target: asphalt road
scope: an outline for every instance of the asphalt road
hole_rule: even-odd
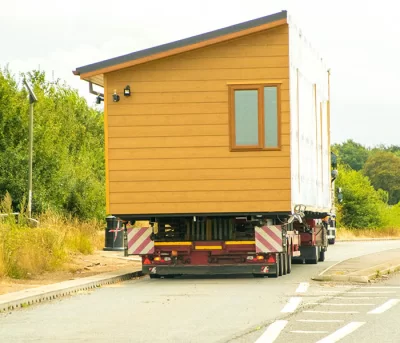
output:
[[[317,265],[293,265],[292,274],[276,279],[255,279],[250,277],[151,279],[147,277],[109,286],[93,291],[51,302],[33,306],[5,314],[0,314],[0,342],[62,342],[66,341],[85,342],[270,342],[275,334],[277,343],[292,340],[299,342],[316,342],[327,337],[322,343],[335,342],[334,338],[352,330],[341,342],[358,342],[367,339],[371,342],[400,342],[399,328],[400,308],[400,278],[394,277],[382,283],[369,285],[369,289],[353,285],[340,285],[312,282],[310,278],[340,260],[374,252],[399,247],[400,241],[376,241],[339,243],[329,248],[326,261]],[[381,313],[367,314],[382,305],[389,308]],[[384,288],[371,288],[377,285]]]

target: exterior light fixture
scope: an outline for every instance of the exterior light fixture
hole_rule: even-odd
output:
[[[124,96],[130,96],[131,94],[130,87],[128,84],[124,89]]]
[[[116,90],[114,90],[113,98],[113,102],[118,102],[120,100],[120,96],[116,93]]]

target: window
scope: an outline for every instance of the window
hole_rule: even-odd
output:
[[[280,98],[280,86],[276,84],[262,84],[260,85],[231,85],[229,89],[230,95],[229,101],[230,103],[230,141],[232,150],[275,150],[280,149],[280,108],[279,104]]]

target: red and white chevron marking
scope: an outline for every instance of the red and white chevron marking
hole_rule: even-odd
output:
[[[256,253],[283,252],[282,239],[282,228],[280,225],[272,226],[255,227],[255,237]]]
[[[142,228],[133,228],[127,229],[128,249],[128,254],[135,255],[139,255],[150,254],[154,253],[154,241],[150,237],[152,233],[152,227],[144,227]]]

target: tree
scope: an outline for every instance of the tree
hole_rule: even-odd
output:
[[[382,226],[382,221],[380,213],[380,209],[383,205],[382,196],[382,192],[378,193],[372,186],[368,178],[358,171],[353,170],[347,166],[339,166],[339,174],[335,185],[342,188],[343,196],[343,202],[337,205],[340,225],[351,228],[373,228]]]
[[[358,171],[362,169],[369,155],[369,151],[362,145],[350,139],[345,142],[341,144],[336,144],[332,147],[335,152],[338,156],[339,163],[348,165],[354,170]]]
[[[32,85],[39,102],[35,104],[34,115],[33,170],[33,212],[42,212],[49,208],[73,214],[82,218],[101,217],[105,216],[104,142],[102,113],[89,107],[84,99],[77,92],[59,81],[48,83],[43,72],[33,71],[24,75]],[[15,205],[19,204],[27,192],[28,168],[28,103],[26,90],[20,87],[15,79],[8,70],[0,71],[0,197],[8,191],[11,195]]]
[[[398,203],[400,199],[400,157],[390,152],[379,150],[371,154],[371,155],[366,162],[364,167],[363,172],[370,180],[375,189],[381,189],[388,192],[389,197],[388,202],[390,205]]]

